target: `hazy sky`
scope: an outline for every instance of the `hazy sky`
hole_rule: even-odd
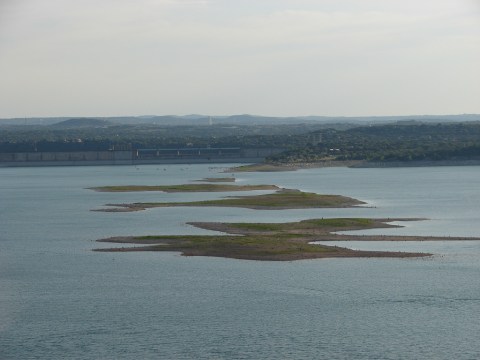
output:
[[[67,116],[96,116],[199,113],[212,115],[245,113],[279,116],[302,115],[390,115],[480,113],[480,0],[165,0],[0,0],[0,117]]]

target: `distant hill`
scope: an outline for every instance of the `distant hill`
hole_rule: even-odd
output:
[[[106,127],[114,125],[112,122],[105,120],[90,118],[73,118],[50,125],[52,127],[66,129],[70,128],[97,127]]]
[[[442,123],[480,121],[480,114],[434,115],[387,116],[352,116],[346,117],[336,116],[310,116],[282,117],[262,116],[246,114],[230,115],[214,115],[214,116],[194,114],[188,115],[161,115],[127,116],[105,117],[101,119],[95,118],[51,117],[41,118],[22,118],[0,119],[0,126],[7,125],[19,125],[53,126],[62,128],[103,127],[115,125],[135,125],[148,124],[164,126],[175,126],[218,125],[270,125],[289,124],[312,123],[351,124],[356,125],[403,122]]]

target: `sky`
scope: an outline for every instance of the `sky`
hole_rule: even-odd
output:
[[[95,116],[190,114],[220,115],[249,114],[272,116],[364,116],[480,113],[480,0],[146,0],[0,0],[0,117]]]

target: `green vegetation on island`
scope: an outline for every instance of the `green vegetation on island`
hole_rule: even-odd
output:
[[[130,185],[108,186],[94,187],[89,189],[102,192],[130,192],[153,191],[158,191],[170,193],[175,192],[217,192],[240,191],[267,190],[279,190],[280,188],[275,185],[241,185],[219,184],[200,183],[198,184],[165,185],[155,185],[151,186],[147,185]]]
[[[95,251],[178,251],[187,256],[207,256],[257,260],[293,260],[338,257],[415,257],[431,255],[423,253],[364,251],[359,251],[333,246],[310,244],[314,241],[345,240],[359,239],[359,236],[341,235],[333,234],[339,231],[394,227],[385,222],[399,219],[336,218],[338,219],[314,219],[288,223],[190,223],[200,228],[224,232],[229,235],[167,235],[116,237],[97,240],[103,242],[143,245],[144,246],[101,249]],[[391,237],[382,237],[382,240],[389,240]],[[422,240],[416,236],[414,240]],[[408,237],[402,237],[403,241]]]
[[[297,190],[284,189],[271,194],[267,194],[236,197],[230,197],[216,200],[212,200],[185,202],[144,202],[124,204],[107,204],[106,206],[115,207],[106,209],[96,210],[99,211],[116,212],[121,211],[135,211],[144,210],[150,208],[161,207],[184,206],[204,206],[237,207],[260,210],[303,209],[308,208],[332,208],[351,207],[364,204],[364,202],[348,197],[337,195],[324,195],[313,193],[304,192]]]
[[[225,182],[234,182],[237,180],[233,177],[222,177],[218,178],[205,178],[197,181],[202,182],[208,182],[212,183]]]

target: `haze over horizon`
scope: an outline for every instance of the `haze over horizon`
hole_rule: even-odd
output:
[[[147,114],[252,114],[270,116],[371,116],[480,113],[480,2],[476,0],[431,0],[419,1],[367,0],[360,2],[352,0],[265,0],[261,1],[201,0],[139,0],[134,2],[123,0],[84,1],[62,0],[4,0],[0,5],[0,118],[25,117],[142,115]]]

